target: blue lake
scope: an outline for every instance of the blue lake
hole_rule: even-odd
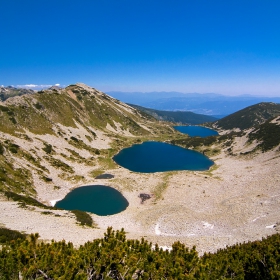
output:
[[[67,210],[79,210],[94,213],[100,216],[112,215],[120,212],[125,210],[129,204],[123,195],[115,189],[107,186],[99,185],[93,185],[89,186],[85,186],[77,188],[70,192],[66,196],[63,200],[59,201],[54,206],[60,208]]]
[[[203,138],[205,137],[218,135],[218,132],[212,129],[200,126],[174,126],[174,128],[182,133],[187,134],[191,137],[193,137],[198,136]]]
[[[151,173],[156,172],[160,172],[182,170],[191,170],[196,171],[207,170],[215,163],[204,155],[198,152],[173,145],[165,143],[148,141],[141,144],[136,144],[131,147],[123,149],[116,155],[112,158],[115,162],[123,167],[135,172]]]

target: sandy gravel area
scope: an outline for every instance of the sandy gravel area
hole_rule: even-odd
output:
[[[77,245],[102,236],[108,226],[112,226],[116,229],[125,228],[129,238],[139,238],[143,237],[162,246],[170,247],[174,241],[178,240],[190,246],[196,246],[199,252],[212,251],[239,242],[259,239],[277,232],[275,226],[280,220],[279,214],[280,206],[280,153],[271,151],[267,153],[261,153],[250,158],[242,156],[230,156],[222,153],[213,158],[215,165],[213,169],[209,171],[199,172],[185,171],[165,173],[143,174],[131,172],[121,167],[105,172],[115,175],[114,179],[91,179],[87,184],[99,184],[112,186],[122,192],[129,202],[128,208],[119,214],[103,217],[92,214],[94,221],[98,224],[98,228],[88,228],[79,226],[72,214],[66,211],[52,210],[53,214],[43,214],[47,210],[38,209],[31,207],[27,209],[21,208],[14,202],[8,201],[2,196],[0,202],[0,210],[1,214],[0,223],[9,228],[31,233],[38,232],[42,239],[49,240],[53,239],[70,241]],[[54,201],[63,197],[74,186],[63,186],[60,190],[50,191],[39,181],[37,187],[38,197],[50,205]],[[143,193],[153,194],[155,189],[167,179],[167,188],[163,191],[161,199],[153,197],[142,204],[138,194]]]

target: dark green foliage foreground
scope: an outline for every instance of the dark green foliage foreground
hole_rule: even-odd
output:
[[[40,279],[160,279],[260,279],[280,279],[280,235],[276,234],[261,241],[252,242],[237,245],[221,250],[214,254],[206,254],[200,259],[194,247],[191,251],[178,241],[174,243],[171,251],[164,251],[156,245],[153,249],[151,244],[144,240],[127,240],[123,230],[115,232],[109,227],[103,239],[98,239],[88,242],[79,248],[74,248],[73,244],[64,241],[47,243],[38,242],[38,234],[32,235],[26,240],[11,241],[0,250],[0,279],[10,280],[17,279]]]

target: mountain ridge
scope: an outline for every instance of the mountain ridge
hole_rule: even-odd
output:
[[[277,117],[280,113],[280,104],[269,102],[262,102],[257,104],[247,107],[234,113],[219,120],[214,122],[212,126],[220,129],[229,130],[235,129],[235,128],[243,130],[248,129],[252,127],[257,126],[272,118]]]
[[[125,146],[129,145],[138,139],[147,136],[156,137],[161,134],[174,131],[169,127],[160,123],[155,119],[95,89],[82,84],[77,84],[61,89],[54,88],[20,96],[11,97],[0,103],[0,151],[0,190],[12,190],[18,192],[26,192],[30,195],[35,195],[39,184],[46,184],[46,178],[50,178],[48,186],[65,186],[63,192],[67,191],[66,185],[69,180],[80,184],[92,181],[92,174],[100,172],[115,163],[107,155],[115,153]]]
[[[129,105],[152,116],[159,120],[172,122],[186,124],[192,125],[196,125],[201,124],[207,122],[213,122],[217,120],[217,118],[210,116],[201,114],[197,114],[192,112],[186,111],[163,111],[147,108],[140,106],[128,103],[127,104]]]

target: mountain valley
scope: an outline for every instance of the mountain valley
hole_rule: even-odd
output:
[[[178,240],[191,247],[196,244],[198,252],[213,251],[240,242],[259,239],[277,232],[279,228],[279,211],[280,157],[278,132],[280,125],[278,106],[264,103],[253,109],[260,118],[250,115],[250,108],[240,113],[242,119],[247,119],[248,126],[244,127],[237,117],[231,116],[231,123],[223,119],[208,125],[216,128],[220,135],[206,138],[191,138],[174,130],[171,123],[161,121],[84,84],[75,84],[62,89],[51,89],[9,98],[0,103],[0,208],[2,213],[0,223],[5,227],[29,233],[38,232],[42,240],[62,240],[71,241],[77,245],[96,238],[100,238],[109,226],[118,229],[125,228],[128,238],[138,239],[143,237],[162,246],[170,246],[173,242]],[[137,173],[118,166],[111,158],[123,148],[148,140],[163,141],[202,152],[216,163],[209,171],[180,171],[149,173]],[[101,216],[90,214],[95,223],[94,227],[80,226],[76,221],[72,212],[50,208],[74,188],[81,186],[101,184],[110,186],[120,191],[130,204],[124,212],[109,216]],[[19,194],[26,197],[30,197],[49,207],[48,209],[32,205],[21,205],[6,196],[7,192]],[[112,174],[115,178],[97,179],[96,176],[105,173]],[[141,203],[140,194],[149,194],[151,198]],[[276,135],[271,142],[272,133]]]

